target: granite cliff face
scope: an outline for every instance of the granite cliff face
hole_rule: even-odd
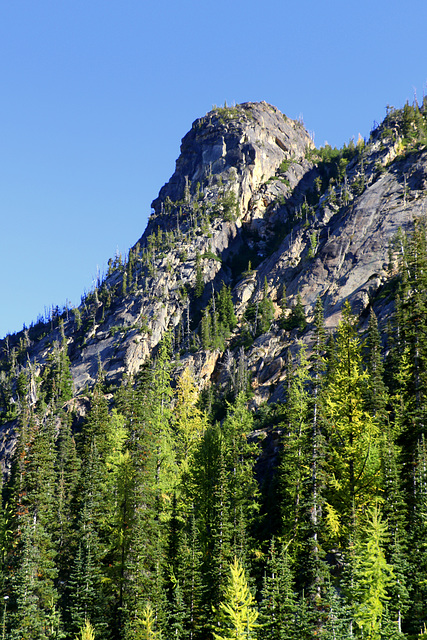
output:
[[[134,374],[156,346],[166,330],[186,332],[189,325],[194,328],[191,317],[195,307],[199,308],[209,300],[213,286],[216,291],[222,282],[232,285],[233,277],[228,264],[235,255],[248,251],[242,236],[242,225],[257,229],[264,208],[263,186],[285,161],[294,164],[287,183],[278,181],[270,191],[268,196],[274,200],[286,197],[312,166],[304,157],[314,146],[308,134],[300,123],[288,119],[275,108],[265,103],[248,103],[229,109],[219,109],[194,122],[191,130],[183,139],[175,173],[152,204],[154,210],[144,234],[137,244],[144,249],[136,262],[136,283],[131,294],[124,297],[99,327],[96,322],[87,341],[73,363],[73,375],[77,391],[95,382],[100,358],[108,379],[115,380],[125,372]],[[192,304],[191,292],[196,284],[196,255],[201,256],[205,293],[197,305]],[[212,363],[199,372],[204,383],[208,380],[219,354],[199,354],[198,360]],[[106,278],[105,287],[122,287],[122,273],[118,272]],[[110,328],[119,325],[124,328],[112,337]],[[147,330],[142,332],[137,323],[143,324]]]
[[[245,103],[235,107],[218,109],[195,121],[191,129],[182,140],[181,153],[176,164],[176,169],[170,180],[161,190],[159,196],[152,205],[157,215],[163,211],[165,200],[180,201],[185,195],[186,187],[190,184],[195,187],[197,183],[208,187],[207,198],[215,192],[214,186],[220,176],[224,183],[230,183],[230,187],[236,195],[241,211],[245,211],[250,201],[265,181],[273,175],[284,159],[294,158],[297,163],[303,164],[307,148],[315,147],[301,123],[286,118],[277,108],[265,103]]]
[[[326,325],[332,330],[338,323],[343,302],[349,300],[355,312],[363,315],[372,304],[381,320],[390,314],[391,301],[377,296],[391,275],[387,248],[399,228],[408,229],[414,217],[425,213],[427,196],[427,151],[421,148],[405,151],[399,118],[374,130],[369,140],[349,145],[336,161],[317,152],[302,123],[291,120],[267,103],[246,103],[235,107],[215,109],[195,122],[183,140],[175,172],[153,203],[153,212],[145,232],[124,260],[117,258],[110,263],[107,277],[84,299],[78,311],[65,310],[15,336],[9,336],[2,344],[2,353],[15,353],[12,375],[1,372],[2,393],[7,403],[16,403],[16,377],[25,369],[31,379],[33,401],[41,389],[41,372],[66,343],[71,366],[75,399],[69,405],[84,413],[83,391],[94,384],[101,367],[108,383],[117,384],[125,374],[134,375],[153,352],[166,331],[172,332],[176,355],[181,357],[178,369],[190,361],[201,388],[211,380],[224,381],[230,371],[229,360],[244,361],[251,372],[255,403],[282,398],[286,352],[300,338],[310,344],[310,322],[318,295],[324,302]],[[199,322],[215,291],[225,283],[231,290],[238,323],[224,350],[204,349]],[[274,316],[267,331],[249,341],[238,341],[244,330],[251,332],[248,309],[258,305],[266,293],[273,304]],[[303,336],[280,327],[278,315],[291,313],[299,295],[309,324]],[[4,447],[10,446],[13,421],[6,419],[8,412],[3,410]],[[282,310],[285,293],[289,310]]]

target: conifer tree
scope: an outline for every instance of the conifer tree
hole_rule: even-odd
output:
[[[212,607],[219,604],[221,591],[226,579],[226,567],[232,557],[232,523],[230,519],[230,509],[228,485],[229,471],[226,464],[224,440],[218,425],[209,425],[194,455],[194,461],[191,468],[191,480],[189,484],[189,498],[194,506],[195,525],[197,533],[196,540],[194,538],[195,529],[192,530],[193,566],[199,552],[201,561],[201,573],[200,604],[196,608],[200,609],[201,624],[196,637],[204,638],[209,632],[209,618]]]
[[[388,599],[388,588],[394,577],[392,567],[386,562],[384,547],[387,534],[387,525],[382,519],[380,509],[376,506],[370,512],[364,531],[366,538],[362,545],[360,552],[356,555],[355,576],[355,586],[353,594],[354,602],[354,618],[364,637],[370,640],[379,640],[383,636],[381,632],[386,603]]]
[[[295,627],[297,604],[296,593],[289,555],[282,544],[278,544],[272,539],[265,568],[261,597],[258,634],[259,640],[292,640],[298,637]]]
[[[188,367],[187,367],[178,379],[176,394],[176,402],[173,413],[173,424],[176,434],[176,456],[180,471],[181,476],[185,476],[188,472],[189,464],[192,455],[206,427],[206,419],[200,410],[197,405],[199,394],[194,380]]]
[[[268,284],[267,279],[265,276],[264,281],[262,296],[261,301],[259,305],[256,331],[258,335],[265,333],[268,331],[274,318],[274,306],[272,301],[268,294]]]
[[[132,617],[128,622],[125,632],[125,638],[131,640],[162,640],[162,633],[156,629],[157,625],[156,624],[155,613],[151,604],[148,600],[140,612],[135,612]]]
[[[39,422],[33,421],[32,426],[31,444],[27,451],[26,470],[21,472],[20,484],[16,508],[16,519],[15,546],[9,561],[15,567],[10,579],[12,593],[12,601],[15,605],[12,620],[11,637],[42,639],[51,635],[60,632],[60,622],[57,612],[58,593],[56,588],[57,570],[55,562],[57,551],[55,536],[56,522],[54,506],[55,490],[55,427],[53,414],[49,414]]]
[[[130,472],[129,501],[131,509],[124,573],[126,577],[123,597],[127,637],[132,638],[132,625],[142,614],[147,598],[152,602],[157,622],[161,628],[166,618],[166,607],[164,585],[165,539],[163,533],[164,524],[170,517],[171,506],[178,479],[173,452],[171,432],[171,402],[172,390],[170,384],[170,337],[166,336],[161,344],[156,361],[146,367],[135,389],[128,380],[123,388],[119,404],[120,412],[124,415],[129,436],[129,454]]]
[[[414,220],[414,229],[410,238],[400,234],[396,241],[400,248],[399,264],[400,280],[399,294],[396,298],[396,310],[395,331],[399,340],[393,347],[393,376],[394,387],[399,395],[402,409],[397,417],[401,431],[400,438],[403,445],[402,451],[404,464],[403,469],[409,500],[414,482],[413,473],[419,438],[425,432],[427,421],[427,260],[427,231],[425,218]]]
[[[85,620],[85,621],[79,633],[76,637],[76,640],[95,640],[95,635],[94,630],[89,620]]]
[[[381,339],[376,316],[371,308],[369,320],[367,342],[367,369],[369,376],[367,388],[366,403],[366,408],[377,420],[379,424],[386,425],[388,421],[388,417],[386,409],[388,400],[388,396],[384,380],[384,368],[381,351]]]
[[[148,369],[146,377],[142,377],[135,390],[130,379],[125,380],[120,391],[118,404],[121,413],[125,418],[129,436],[129,452],[131,464],[129,506],[130,510],[126,535],[128,539],[126,556],[124,558],[123,574],[127,577],[123,584],[123,614],[124,638],[133,639],[139,626],[147,600],[154,589],[156,565],[155,559],[158,555],[158,531],[159,523],[156,479],[157,461],[156,443],[153,439],[153,429],[150,423],[150,412],[148,388],[151,383],[152,370]]]
[[[309,485],[309,515],[307,547],[308,556],[307,587],[308,591],[315,600],[317,609],[321,610],[322,584],[325,572],[321,556],[321,541],[320,536],[322,525],[322,517],[325,480],[324,476],[325,454],[324,437],[322,431],[322,393],[326,366],[325,357],[325,334],[323,305],[319,296],[315,306],[315,341],[311,358],[312,374],[311,400],[312,404],[311,431],[311,481]]]
[[[203,272],[201,264],[201,258],[199,253],[197,251],[196,256],[196,281],[194,295],[195,293],[196,298],[200,298],[203,294],[205,283],[204,284]]]
[[[290,377],[283,429],[284,433],[282,438],[283,446],[279,471],[280,500],[282,513],[282,533],[287,541],[293,543],[292,548],[293,552],[301,551],[302,540],[307,531],[300,531],[305,524],[305,518],[304,514],[307,509],[305,487],[309,479],[310,455],[309,437],[310,419],[310,412],[308,386],[309,375],[307,357],[304,349],[301,344],[299,355],[300,362]]]
[[[332,537],[344,539],[354,532],[361,509],[375,503],[380,484],[380,462],[379,453],[380,435],[377,423],[365,408],[364,401],[368,377],[362,366],[361,344],[355,326],[355,320],[348,302],[344,306],[342,320],[338,327],[334,352],[330,360],[328,377],[325,389],[324,402],[327,431],[328,462],[326,467],[328,472],[327,505],[327,523]]]
[[[52,403],[57,406],[61,405],[72,397],[73,393],[73,383],[70,368],[70,362],[67,351],[67,341],[63,332],[61,345],[57,342],[54,343],[53,349],[48,357],[48,361],[43,376],[44,381],[42,386],[43,392],[44,402],[47,406]]]
[[[216,623],[213,634],[215,640],[248,640],[256,638],[256,632],[258,613],[256,606],[255,600],[250,591],[243,568],[236,557],[230,567],[230,574],[223,601],[220,604],[216,612]]]
[[[202,345],[203,349],[207,350],[211,348],[212,344],[212,325],[211,318],[208,307],[206,307],[202,317],[201,324],[201,337]]]
[[[231,288],[223,283],[220,291],[217,297],[217,303],[218,319],[226,333],[233,330],[237,324],[237,320],[235,314],[233,300],[232,302]]]
[[[74,561],[68,587],[68,616],[71,622],[71,628],[77,633],[87,618],[91,620],[96,631],[108,637],[107,630],[108,618],[106,614],[108,598],[103,577],[106,536],[105,527],[105,504],[103,491],[105,475],[105,469],[98,450],[95,438],[91,445],[90,450],[86,452],[81,485],[81,500],[79,514],[79,548]]]
[[[229,471],[228,478],[228,487],[230,510],[230,514],[233,524],[233,543],[234,553],[242,559],[243,548],[248,542],[251,527],[258,512],[259,506],[259,490],[253,474],[253,463],[256,453],[255,446],[248,443],[248,437],[252,429],[253,421],[252,413],[247,409],[247,398],[245,392],[240,392],[233,404],[229,404],[227,414],[222,426],[222,431],[224,438],[226,464]]]
[[[176,469],[172,441],[171,418],[172,410],[171,401],[173,393],[171,386],[171,334],[165,334],[162,339],[157,356],[151,374],[151,384],[145,391],[148,403],[148,410],[146,414],[147,426],[152,431],[153,443],[156,449],[156,466],[155,477],[158,507],[161,511],[166,505],[166,495],[170,501],[176,484]]]
[[[58,583],[60,587],[67,584],[72,560],[78,546],[76,529],[77,507],[77,490],[79,482],[81,462],[77,454],[75,440],[70,425],[70,421],[65,417],[61,416],[61,423],[56,443],[57,453],[55,463],[56,476],[55,499],[55,508],[57,523],[56,534],[58,555],[57,554]],[[60,588],[61,596],[64,590]]]
[[[408,573],[408,583],[411,593],[411,605],[408,613],[409,629],[413,633],[426,617],[427,613],[427,551],[425,543],[427,532],[427,441],[422,435],[417,446],[414,475],[414,494],[410,501],[413,505],[413,512],[411,520],[411,534],[408,548],[410,549]]]

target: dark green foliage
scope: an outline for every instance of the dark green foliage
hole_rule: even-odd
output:
[[[213,292],[210,303],[204,310],[200,326],[201,341],[203,349],[217,349],[224,350],[226,341],[230,336],[231,331],[236,327],[237,321],[234,311],[234,307],[231,295],[231,289],[223,283],[220,291],[215,296]]]
[[[290,331],[296,328],[302,332],[306,328],[307,324],[304,307],[302,301],[300,294],[297,294],[295,306],[292,307],[290,316],[284,317],[281,318],[281,325],[284,330]]]
[[[260,608],[259,629],[258,637],[262,640],[293,640],[299,638],[296,622],[298,606],[296,589],[289,556],[283,546],[272,539],[264,571]]]
[[[274,319],[274,305],[268,294],[268,283],[265,277],[261,298],[261,299],[251,304],[249,304],[245,312],[245,319],[247,322],[247,328],[253,339],[264,333],[268,332]]]
[[[67,349],[65,340],[63,340],[62,345],[55,344],[51,353],[48,358],[48,364],[44,372],[44,382],[42,388],[43,395],[46,406],[51,403],[60,404],[65,402],[71,398],[73,394],[72,379],[70,371],[70,362],[67,353]]]
[[[304,512],[307,507],[304,496],[305,488],[309,478],[311,452],[309,446],[310,414],[308,383],[309,376],[305,351],[302,347],[299,355],[300,361],[296,369],[290,372],[288,386],[288,396],[282,428],[283,433],[282,440],[283,446],[281,454],[279,472],[279,487],[282,516],[282,525],[281,532],[285,540],[292,543],[292,550],[296,553],[300,551],[303,538],[305,533],[301,531],[305,524]]]
[[[196,282],[194,295],[198,298],[203,294],[205,284],[204,281],[200,255],[197,252],[196,257]]]

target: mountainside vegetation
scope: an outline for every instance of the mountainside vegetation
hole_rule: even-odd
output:
[[[397,109],[388,106],[386,118],[366,140],[351,141],[343,149],[315,148],[304,128],[264,102],[217,108],[195,122],[183,142],[174,178],[160,191],[145,233],[125,257],[117,255],[78,308],[51,309],[33,325],[0,341],[0,411],[3,477],[0,522],[1,634],[11,640],[206,640],[419,639],[427,637],[427,221],[427,101]]]

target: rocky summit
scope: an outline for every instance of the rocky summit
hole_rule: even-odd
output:
[[[1,344],[1,408],[4,457],[13,448],[13,433],[19,376],[24,372],[29,379],[30,399],[34,404],[44,388],[43,373],[66,347],[72,380],[72,397],[68,402],[70,411],[85,414],[85,392],[93,386],[100,372],[113,389],[125,376],[134,376],[154,353],[164,333],[170,331],[178,372],[190,363],[200,389],[212,382],[224,386],[242,366],[250,375],[254,406],[282,399],[287,353],[301,340],[310,347],[312,322],[317,298],[323,301],[326,328],[336,329],[346,299],[364,324],[371,306],[383,324],[389,318],[393,305],[388,286],[394,276],[391,246],[399,230],[409,231],[414,219],[425,213],[427,194],[427,149],[416,141],[417,123],[405,117],[405,110],[390,110],[384,122],[363,139],[352,141],[341,150],[316,147],[301,121],[291,120],[270,104],[248,102],[236,106],[216,108],[195,121],[183,139],[175,171],[153,202],[147,229],[125,257],[119,255],[109,260],[108,271],[75,309],[53,309],[48,317],[17,334],[6,337]],[[232,299],[235,318],[218,340],[212,325],[217,297],[223,289]]]

